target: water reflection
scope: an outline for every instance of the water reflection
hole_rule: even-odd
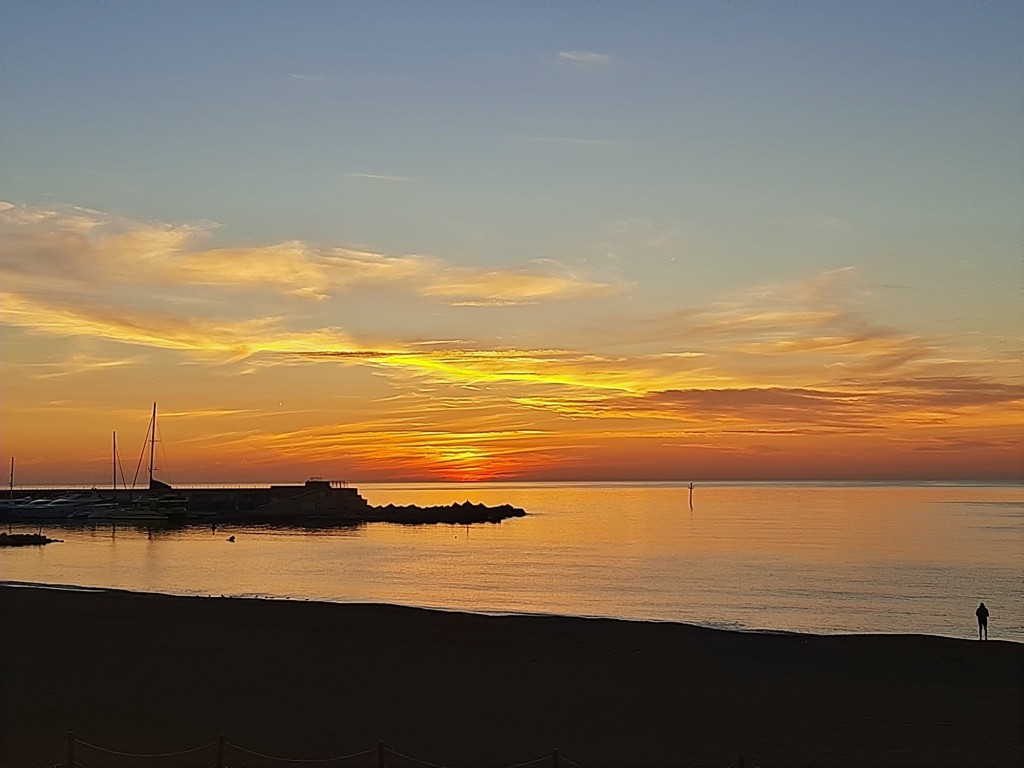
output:
[[[1024,544],[1014,523],[1024,512],[1018,487],[700,485],[691,512],[687,485],[593,485],[521,486],[495,485],[445,487],[373,486],[360,489],[372,504],[437,504],[459,499],[493,505],[507,502],[527,509],[528,516],[499,524],[416,526],[376,523],[328,529],[216,525],[175,527],[95,526],[60,529],[65,542],[26,553],[4,552],[4,578],[194,594],[253,594],[347,601],[383,602],[499,613],[516,611],[683,621],[719,626],[808,631],[920,632],[964,636],[974,631],[974,607],[983,599],[993,612],[992,637],[1024,639],[1024,593],[1018,575]]]

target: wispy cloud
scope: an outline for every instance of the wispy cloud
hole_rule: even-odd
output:
[[[621,143],[612,140],[593,138],[567,137],[565,136],[521,136],[517,137],[511,137],[513,141],[540,145],[594,147],[608,147],[617,145]]]
[[[501,307],[518,306],[526,304],[533,303],[527,300],[495,299],[487,300],[454,300],[449,303],[454,307]]]
[[[657,346],[678,352],[703,353],[708,363],[728,355],[734,377],[747,375],[760,381],[789,380],[796,375],[815,381],[858,375],[876,374],[939,364],[938,348],[949,348],[948,340],[930,338],[888,326],[872,319],[861,306],[865,292],[858,270],[842,268],[783,285],[760,286],[742,294],[683,309],[649,315],[613,318],[607,325],[592,330],[607,343],[634,348]]]
[[[560,62],[568,65],[593,67],[610,65],[611,61],[611,57],[606,54],[589,51],[577,50],[570,51],[562,51],[558,53],[557,57]]]
[[[358,348],[341,330],[330,329],[302,332],[284,329],[279,318],[263,318],[232,322],[214,318],[200,318],[128,306],[119,306],[54,296],[43,299],[4,292],[0,297],[4,323],[55,336],[93,338],[169,350],[226,356],[239,359],[263,352],[286,352],[291,354],[307,351],[319,352],[325,349],[351,351]]]
[[[463,303],[482,300],[473,297],[486,297],[486,301],[510,304],[518,302],[535,302],[546,299],[561,298],[599,297],[611,295],[619,290],[618,286],[590,281],[561,264],[551,260],[537,259],[511,270],[484,270],[461,268],[446,268],[442,277],[423,287],[424,295],[452,298]]]
[[[347,173],[347,177],[367,180],[372,181],[396,183],[411,183],[419,180],[415,177],[409,176],[378,174],[361,173]]]
[[[791,387],[794,380],[822,388],[839,381],[952,377],[958,373],[947,342],[924,338],[870,321],[858,305],[856,270],[837,270],[788,285],[768,286],[699,307],[648,316],[610,316],[605,326],[590,325],[587,337],[613,355],[580,350],[488,349],[486,338],[471,344],[448,344],[424,337],[411,306],[393,331],[362,339],[333,319],[348,294],[363,290],[418,297],[469,311],[482,305],[496,308],[571,300],[611,298],[621,287],[587,278],[555,260],[535,259],[507,269],[471,269],[420,255],[394,256],[342,248],[324,249],[297,242],[242,248],[203,248],[207,227],[119,220],[83,209],[54,210],[13,207],[0,212],[3,322],[51,335],[97,338],[237,359],[263,354],[339,360],[357,358],[382,369],[450,382],[556,386],[585,391],[619,391],[638,396],[671,391]],[[322,307],[296,316],[294,302],[316,297]],[[510,398],[530,398],[537,393],[512,391]],[[977,367],[968,350],[960,350],[959,357]]]
[[[126,220],[83,209],[10,208],[0,211],[0,235],[5,243],[0,262],[5,278],[5,292],[31,291],[44,296],[64,288],[68,295],[85,296],[127,286],[164,295],[179,288],[202,289],[225,296],[247,291],[260,291],[321,300],[356,288],[385,287],[390,291],[457,302],[512,303],[608,295],[616,287],[575,274],[549,260],[536,260],[506,269],[479,269],[452,266],[439,258],[414,254],[390,255],[343,248],[319,248],[297,241],[250,247],[205,247],[209,225],[181,225]]]
[[[92,373],[100,373],[112,370],[124,368],[138,364],[138,361],[130,358],[108,359],[98,359],[94,357],[74,353],[70,358],[63,359],[59,362],[37,363],[30,363],[26,366],[37,370],[31,376],[37,379],[60,378]]]

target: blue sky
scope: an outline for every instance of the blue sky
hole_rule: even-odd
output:
[[[254,250],[293,246],[322,258],[338,249],[377,256],[388,266],[431,263],[430,290],[460,306],[509,306],[468,316],[377,287],[337,295],[306,285],[318,309],[275,308],[301,331],[330,327],[372,343],[466,341],[493,351],[516,345],[627,355],[656,348],[664,336],[634,330],[658,324],[642,313],[678,317],[768,296],[785,303],[795,286],[843,283],[843,306],[871,336],[942,337],[935,360],[961,360],[966,338],[974,351],[967,361],[1005,382],[1021,337],[1021,5],[1016,3],[255,2],[5,3],[2,24],[2,199],[25,213],[14,228],[43,212],[61,212],[62,233],[74,211],[125,232],[189,231],[170,253],[234,248],[244,272]],[[221,319],[261,319],[236,286],[216,295]],[[211,301],[216,288],[191,286],[178,294],[181,301]],[[10,333],[48,334],[25,318]],[[516,289],[469,291],[508,279]]]

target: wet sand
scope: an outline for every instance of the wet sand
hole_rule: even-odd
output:
[[[493,617],[384,606],[1,588],[2,666],[0,673],[0,765],[12,768],[63,765],[67,730],[84,741],[126,752],[171,752],[217,741],[218,737],[264,754],[303,758],[337,756],[375,748],[379,739],[390,749],[429,763],[457,768],[501,768],[551,754],[553,749],[581,766],[728,766],[742,757],[746,766],[1022,766],[1024,645],[922,636],[823,636],[734,633],[683,625],[531,616]],[[87,768],[139,765],[209,767],[217,762],[215,749],[175,759],[128,762],[80,745],[74,758]],[[279,765],[227,747],[223,761],[230,766]],[[377,766],[376,754],[332,765]],[[388,767],[415,764],[389,755]]]

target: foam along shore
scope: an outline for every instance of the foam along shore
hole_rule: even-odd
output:
[[[731,765],[742,756],[748,766],[1021,766],[1023,644],[923,636],[820,636],[726,632],[679,624],[537,616],[483,616],[391,606],[43,589],[0,585],[0,614],[3,618],[0,765],[22,768],[63,764],[68,730],[87,743],[140,754],[171,752],[215,741],[219,737],[264,754],[309,759],[349,754],[379,743],[425,762],[450,766],[505,766],[559,750],[566,758],[585,766]],[[91,768],[126,764],[102,752],[78,753],[74,759]],[[227,765],[262,765],[252,754],[224,758]],[[175,764],[212,766],[209,755]]]

